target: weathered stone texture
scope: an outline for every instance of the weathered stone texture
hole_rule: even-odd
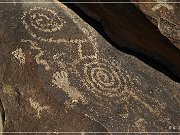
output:
[[[180,120],[180,94],[180,84],[172,80],[163,74],[147,65],[133,56],[123,53],[115,48],[105,40],[99,34],[72,11],[61,3],[57,4],[31,4],[27,3],[19,4],[15,3],[13,4],[0,4],[0,79],[0,98],[4,109],[0,109],[5,117],[3,120],[4,128],[4,132],[82,132],[107,132],[103,134],[110,132],[144,132],[148,131],[161,132],[177,132]],[[177,129],[169,128],[175,125]]]
[[[146,14],[149,19],[157,26],[161,33],[167,37],[170,41],[180,49],[180,5],[179,0],[150,0],[153,2],[158,2],[156,3],[136,3],[135,5],[145,14]],[[143,2],[143,0],[132,0],[138,2]],[[169,2],[178,2],[176,3],[167,3]]]

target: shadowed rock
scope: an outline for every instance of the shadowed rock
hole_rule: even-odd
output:
[[[180,61],[179,63],[180,55],[180,50],[174,45],[164,36],[160,33],[157,27],[151,23],[151,21],[147,19],[145,15],[132,4],[130,3],[123,4],[119,3],[120,4],[114,3],[116,4],[110,3],[84,3],[86,4],[80,3],[78,3],[74,5],[76,5],[85,13],[91,17],[95,19],[101,23],[104,29],[107,34],[111,39],[111,40],[115,42],[117,46],[119,46],[123,48],[127,48],[134,51],[135,52],[142,54],[157,61],[162,64],[173,73],[177,76],[180,77]],[[96,1],[96,0],[93,2],[105,2],[108,0]],[[70,0],[77,2],[82,0]],[[176,29],[175,27],[172,29]]]
[[[170,41],[180,49],[180,13],[180,3],[178,3],[178,0],[168,1],[170,0],[163,0],[165,1],[159,0],[153,0],[158,3],[151,3],[147,4],[149,3],[143,4],[145,3],[136,3],[135,5],[144,13],[145,13],[148,18],[157,26],[161,33],[167,37]],[[142,2],[142,0],[135,0],[138,2]],[[168,2],[175,2],[173,3],[166,3]]]
[[[2,82],[0,85],[1,90],[0,96],[5,116],[4,123],[4,132],[80,132],[76,134],[84,134],[84,132],[103,132],[103,134],[109,134],[109,132],[145,132],[149,131],[158,132],[173,132],[178,131],[179,120],[180,122],[179,95],[180,85],[167,77],[163,74],[150,67],[131,55],[126,54],[116,49],[71,10],[62,4],[53,3],[49,4],[16,3],[14,4],[0,4],[0,36],[0,78]],[[169,128],[175,125],[177,129]]]

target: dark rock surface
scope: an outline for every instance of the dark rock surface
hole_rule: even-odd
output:
[[[110,3],[93,3],[89,4],[85,3],[85,4],[81,3],[77,3],[74,5],[76,5],[85,13],[91,17],[99,21],[102,25],[104,29],[107,34],[118,46],[126,48],[133,50],[133,51],[144,55],[155,60],[162,64],[173,73],[179,77],[180,79],[180,50],[174,45],[164,36],[160,33],[159,29],[136,7],[132,3],[124,4],[118,3],[120,4],[114,3],[116,4]],[[109,0],[107,0],[96,0],[93,2],[105,2]],[[77,2],[82,0],[70,0]],[[176,30],[176,26],[172,29]],[[115,2],[119,1],[120,0],[115,0]],[[162,30],[167,32],[167,30]],[[177,31],[178,33],[178,28]]]
[[[152,0],[152,2],[158,2],[156,3],[145,3],[147,4],[142,3],[138,3],[134,4],[144,13],[145,13],[150,20],[157,26],[161,33],[167,37],[168,37],[169,40],[180,49],[180,12],[180,5],[179,0]],[[134,1],[139,2],[143,2],[143,0],[133,0],[134,3]],[[169,2],[177,2],[175,3],[167,3]]]
[[[73,12],[61,3],[47,4],[14,3],[10,4],[0,4],[0,90],[0,98],[2,102],[1,108],[2,119],[4,127],[4,132],[83,132],[108,132],[178,132],[180,117],[180,84],[172,80],[163,74],[143,63],[143,62],[132,56],[119,51],[105,40],[91,27],[80,18]]]

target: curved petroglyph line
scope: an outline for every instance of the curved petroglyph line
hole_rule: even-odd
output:
[[[124,75],[122,75],[123,72],[120,73],[119,68],[118,70],[115,66],[108,64],[110,63],[103,59],[100,60],[102,61],[93,61],[90,63],[84,65],[84,69],[85,83],[92,89],[94,93],[97,92],[100,94],[105,95],[110,97],[119,95],[122,90],[124,89],[125,85],[128,80],[127,79]]]
[[[44,54],[44,50],[43,52],[40,47],[38,47],[37,43],[33,41],[29,40],[21,40],[21,42],[28,43],[30,47],[32,50],[36,50],[40,52],[35,56],[35,59],[37,64],[41,64],[45,66],[45,70],[48,70],[46,71],[50,70],[50,67],[47,61],[48,60],[41,59],[40,56],[41,58]]]
[[[69,72],[71,72],[75,71],[77,75],[78,73],[75,65],[78,63],[79,63],[80,60],[79,59],[75,60],[77,59],[73,60],[73,62],[68,62],[66,61],[65,63],[64,59],[61,58],[61,56],[66,55],[71,55],[63,52],[60,52],[53,55],[53,62],[56,66],[57,64],[57,67],[63,70],[69,70],[67,71],[72,70]]]
[[[145,119],[140,117],[139,118],[138,117],[136,121],[135,119],[135,126],[138,128],[139,132],[146,132],[146,126],[145,126],[147,123]]]
[[[38,7],[34,6],[36,7],[30,9],[30,10],[22,12],[24,13],[24,14],[21,19],[24,26],[32,37],[41,41],[52,43],[73,43],[80,44],[86,42],[86,40],[84,39],[66,39],[59,37],[54,37],[52,33],[60,31],[63,27],[66,22],[64,20],[62,16],[58,15],[57,14],[56,12],[51,9],[41,8],[43,7]]]
[[[150,110],[150,112],[156,116],[160,116],[164,115],[163,112],[153,107],[147,103],[145,99],[141,98],[136,92],[133,92],[130,87],[135,88],[135,87],[131,81],[130,75],[125,71],[123,71],[125,74],[120,75],[113,70],[117,68],[115,68],[111,65],[107,64],[107,68],[100,68],[107,62],[105,62],[101,64],[97,64],[98,59],[100,59],[98,55],[99,50],[98,49],[98,45],[96,39],[97,36],[92,28],[87,26],[74,12],[70,10],[64,5],[60,3],[59,4],[60,8],[66,12],[72,19],[83,32],[84,33],[88,35],[88,38],[92,44],[95,50],[95,55],[90,58],[95,59],[94,65],[93,63],[85,64],[84,70],[85,76],[84,74],[85,78],[84,81],[90,89],[91,90],[96,94],[100,92],[101,94],[105,94],[110,93],[109,96],[113,96],[111,94],[112,89],[110,87],[108,90],[108,86],[113,88],[117,93],[114,95],[118,95],[118,90],[121,89],[122,91],[122,95],[128,94],[127,95],[129,96],[125,98],[121,98],[121,101],[124,101],[128,103],[129,98],[128,97],[132,97],[137,101],[143,104],[143,106],[144,106]],[[155,11],[164,6],[170,10],[171,8],[172,10],[171,5],[165,4],[158,3],[157,6],[155,6],[153,10]],[[127,112],[124,116],[126,119],[128,116],[128,108],[127,110],[126,108]],[[114,80],[116,80],[121,82],[115,85]],[[167,115],[167,123],[170,123],[170,119]],[[138,84],[142,84],[140,80],[135,78],[138,82]],[[102,76],[104,76],[105,80],[102,80]],[[97,79],[93,77],[98,76]],[[96,67],[92,67],[95,66],[96,64]],[[119,79],[122,78],[124,79]]]
[[[71,84],[70,83],[68,77],[68,73],[64,71],[58,72],[57,70],[57,72],[53,74],[52,79],[52,83],[53,85],[51,86],[55,86],[59,89],[63,90],[71,99],[72,103],[76,103],[80,101],[83,103],[87,103],[86,102],[84,95],[74,87],[69,85]]]
[[[25,55],[22,50],[21,48],[17,48],[16,50],[11,53],[19,62],[20,64],[24,65],[25,63]]]
[[[28,11],[24,11],[24,14],[22,18],[22,22],[30,35],[34,38],[40,41],[42,41],[50,43],[58,43],[56,44],[64,43],[64,45],[69,45],[76,44],[78,48],[78,52],[80,59],[84,59],[88,57],[94,57],[96,54],[92,56],[92,55],[89,56],[88,54],[84,55],[84,51],[83,48],[84,44],[82,44],[88,41],[85,39],[66,39],[61,37],[63,36],[61,33],[60,38],[58,32],[62,29],[65,23],[65,22],[62,16],[58,15],[57,14],[56,12],[50,9],[43,8],[39,7],[34,7]],[[55,35],[53,34],[56,32],[57,32]],[[57,36],[58,34],[58,38]],[[92,45],[91,47],[93,47]]]
[[[35,29],[36,29],[42,32],[54,32],[62,29],[63,26],[65,22],[62,17],[61,17],[54,12],[53,10],[44,8],[38,7],[35,6],[35,7],[29,10],[24,12],[24,16],[22,17],[23,23],[24,25],[25,23],[25,27],[27,30],[29,26],[30,28],[30,25]],[[27,25],[26,19],[25,19],[28,14],[29,16],[29,18],[28,18],[30,22],[30,24],[28,24]]]

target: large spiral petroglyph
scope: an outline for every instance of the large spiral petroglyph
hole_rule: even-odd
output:
[[[124,73],[120,71],[122,70],[115,68],[117,67],[110,64],[110,63],[104,60],[102,62],[100,61],[94,61],[88,64],[85,64],[84,71],[85,76],[85,80],[88,86],[94,93],[98,92],[101,95],[103,95],[111,97],[119,95],[122,90],[124,90],[125,85],[128,80],[127,81],[128,77],[127,79],[122,73]]]

